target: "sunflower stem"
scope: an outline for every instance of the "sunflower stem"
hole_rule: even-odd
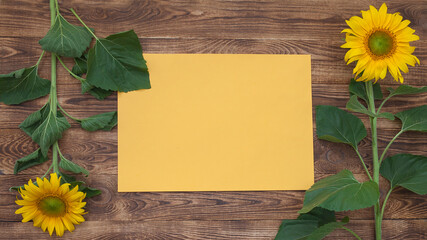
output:
[[[372,142],[373,164],[373,181],[377,183],[379,189],[379,170],[380,166],[378,156],[377,128],[377,117],[370,117],[370,121],[372,138]],[[381,240],[381,226],[382,222],[380,205],[379,198],[377,202],[374,206],[375,222],[375,232],[376,240]],[[371,80],[366,83],[366,89],[369,103],[368,110],[374,114],[376,113],[374,98],[373,85]]]
[[[50,98],[49,96],[50,104],[50,110],[52,114],[56,117],[57,113],[57,99],[56,78],[56,54],[52,52],[51,55],[51,81]],[[57,149],[58,143],[57,141],[53,144],[52,151],[52,159],[53,171],[58,174],[59,174],[58,160],[58,153]],[[55,6],[57,4],[55,0],[50,0],[50,6],[51,26],[55,25],[54,24],[57,16],[57,10]]]

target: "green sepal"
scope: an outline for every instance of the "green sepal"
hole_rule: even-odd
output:
[[[379,200],[379,193],[378,184],[373,181],[369,181],[361,183],[355,179],[351,171],[346,169],[339,172],[339,173],[322,179],[313,184],[310,189],[306,191],[303,207],[298,213],[305,213],[309,212],[314,208],[319,206],[328,210],[339,211],[355,210],[373,206]]]
[[[42,78],[38,76],[38,66],[37,65],[27,68],[23,68],[15,71],[8,74],[0,74],[0,101],[8,105],[19,104],[26,101],[31,100],[47,95],[50,91],[50,81],[46,79]]]
[[[385,178],[389,180],[392,188],[400,186],[409,190],[417,194],[422,195],[427,194],[427,157],[418,155],[406,154],[398,154],[387,158],[382,162],[380,170],[381,175]]]
[[[15,175],[19,172],[26,169],[36,165],[42,164],[48,160],[48,157],[43,155],[41,152],[40,148],[38,149],[32,153],[16,161],[14,167],[14,173]]]
[[[60,56],[71,57],[78,57],[82,56],[83,52],[88,48],[92,39],[92,36],[88,30],[83,27],[79,26],[73,25],[66,21],[62,15],[58,14],[56,17],[54,24],[50,29],[44,38],[39,41],[39,43],[42,47],[42,49],[51,52],[53,52]]]
[[[142,49],[138,38],[134,31],[130,29],[130,31],[123,32],[111,35],[104,39],[97,40],[95,46],[89,50],[87,63],[88,65],[87,78],[88,83],[94,86],[107,90],[126,92],[141,89],[147,89],[151,88],[148,70],[146,63],[142,55]]]

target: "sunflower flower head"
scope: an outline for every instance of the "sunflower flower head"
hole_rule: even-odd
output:
[[[352,70],[354,75],[360,77],[355,81],[366,81],[384,79],[388,70],[393,78],[397,81],[403,83],[403,78],[401,72],[408,73],[408,65],[414,66],[416,63],[420,64],[419,59],[415,56],[411,54],[415,51],[415,47],[410,46],[409,42],[419,40],[418,36],[412,33],[416,31],[409,27],[410,20],[403,20],[402,16],[398,13],[387,13],[387,7],[384,2],[378,10],[372,6],[366,11],[361,11],[363,17],[354,16],[345,22],[351,27],[341,31],[346,33],[346,43],[340,47],[349,49],[344,58],[347,64],[357,61],[356,67]]]
[[[16,214],[22,214],[23,219],[22,222],[27,222],[32,220],[35,227],[40,227],[45,232],[46,228],[51,236],[55,229],[57,236],[63,236],[65,229],[71,232],[75,229],[74,225],[79,224],[85,221],[82,215],[86,213],[83,208],[87,203],[82,201],[86,195],[85,193],[78,191],[78,185],[71,189],[69,183],[60,184],[61,177],[58,178],[57,173],[52,173],[50,176],[50,180],[37,178],[36,181],[37,185],[30,180],[25,186],[18,191],[23,199],[18,199],[14,202],[22,207],[15,211]]]

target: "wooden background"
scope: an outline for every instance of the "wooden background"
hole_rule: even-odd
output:
[[[99,37],[134,28],[146,53],[211,53],[308,54],[312,56],[313,105],[328,104],[344,108],[348,97],[347,89],[353,65],[347,67],[343,59],[346,50],[340,49],[344,36],[340,31],[346,27],[345,20],[367,9],[370,3],[377,7],[381,6],[381,1],[303,0],[244,0],[240,1],[222,0],[166,0],[162,1],[102,0],[61,0],[60,4],[63,15],[72,23],[78,24],[68,9],[73,7],[86,23],[95,29]],[[90,133],[82,130],[74,123],[61,140],[60,145],[67,157],[87,168],[92,173],[87,180],[91,185],[102,190],[104,194],[88,200],[86,222],[77,227],[75,231],[64,235],[64,239],[273,239],[283,218],[297,218],[297,212],[302,206],[304,191],[233,192],[137,193],[117,193],[117,131]],[[23,184],[31,178],[42,175],[48,168],[47,164],[26,170],[16,176],[12,174],[15,161],[31,152],[37,147],[18,126],[29,114],[42,106],[47,99],[43,98],[16,106],[0,105],[0,239],[50,239],[48,235],[29,223],[20,223],[21,216],[13,213],[18,207],[14,203],[17,193],[7,191],[10,186]],[[0,0],[0,75],[35,63],[41,51],[38,41],[48,32],[49,24],[49,0]],[[384,239],[427,239],[427,198],[399,188],[391,197],[386,210],[383,228]],[[418,48],[414,51],[422,63],[404,75],[406,83],[415,86],[427,85],[427,29],[427,2],[422,0],[387,0],[390,12],[399,12],[413,23],[410,25],[422,39],[412,44]],[[117,109],[116,96],[112,96],[103,101],[98,101],[89,95],[81,95],[79,83],[60,68],[58,75],[58,91],[60,104],[73,115],[79,118]],[[318,140],[315,136],[314,144],[315,162],[315,178],[319,179],[347,168],[354,172],[359,180],[365,179],[363,170],[357,157],[350,147]],[[427,134],[415,133],[404,133],[393,146],[389,154],[409,151],[415,154],[427,155]],[[348,226],[365,239],[373,239],[373,220],[372,208],[359,211],[340,213],[340,217],[349,215],[352,221]],[[427,94],[407,97],[397,97],[389,102],[383,110],[395,112],[427,102]],[[400,126],[398,121],[379,120],[379,143],[382,149],[394,135]],[[49,78],[49,55],[42,60],[40,73],[42,77]],[[370,160],[369,137],[360,144],[363,157]],[[346,231],[335,231],[330,239],[353,239]],[[385,86],[399,86],[389,78],[380,82]],[[73,61],[67,60],[70,67]]]

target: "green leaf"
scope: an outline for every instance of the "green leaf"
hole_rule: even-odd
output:
[[[94,188],[88,187],[86,186],[81,189],[82,192],[86,193],[86,198],[90,198],[101,194],[102,192],[101,190]]]
[[[420,195],[427,194],[427,157],[418,155],[404,154],[398,154],[387,158],[382,162],[380,170],[381,175],[390,181],[392,189],[393,188],[400,186]]]
[[[354,95],[355,95],[364,100],[366,101],[364,102],[368,102],[368,95],[367,97],[365,82],[357,82],[353,79],[351,79],[351,81],[349,85],[349,91],[351,96]],[[382,94],[380,85],[378,82],[373,85],[374,99],[379,100],[383,99],[383,94]]]
[[[39,144],[41,148],[41,151],[45,157],[46,156],[51,145],[53,144],[62,137],[62,132],[71,127],[70,125],[64,116],[59,112],[57,112],[57,116],[54,116],[53,112],[49,111],[48,115],[38,127],[34,131],[31,136],[33,140]]]
[[[71,71],[78,76],[80,76],[80,77],[84,74],[86,74],[87,70],[87,54],[82,55],[84,56],[74,58],[75,64],[72,69]]]
[[[61,161],[59,163],[59,167],[67,171],[68,171],[79,174],[80,173],[84,174],[87,177],[89,174],[89,172],[85,169],[77,164],[67,159],[63,156],[60,154]]]
[[[36,165],[42,164],[48,160],[48,158],[41,153],[40,148],[38,149],[32,153],[22,158],[17,160],[14,167],[14,174],[16,174],[21,171]]]
[[[79,186],[79,191],[86,193],[86,198],[90,198],[101,194],[102,193],[100,189],[99,191],[98,189],[85,186],[85,182],[81,181],[75,181],[70,183],[70,189],[74,188],[75,186]]]
[[[117,113],[116,111],[114,112],[109,112],[95,115],[88,118],[82,119],[80,123],[82,128],[88,131],[94,131],[99,130],[110,131],[113,127],[117,125]]]
[[[132,29],[131,31],[123,32],[111,35],[104,39],[97,40],[95,46],[89,50],[88,59],[88,66],[87,79],[88,83],[97,87],[107,90],[126,92],[141,89],[147,89],[151,88],[147,66],[142,54],[142,49],[138,37]]]
[[[352,114],[333,106],[320,105],[316,107],[316,130],[318,138],[334,142],[345,143],[357,148],[358,143],[367,136],[366,130],[361,120]]]
[[[312,233],[307,239],[308,240],[320,240],[322,239],[334,231],[334,230],[339,229],[347,223],[344,222],[332,222],[321,226],[314,231]]]
[[[35,99],[44,96],[48,94],[50,90],[50,81],[42,78],[38,76],[38,66],[36,65],[29,68],[25,68],[12,72],[8,74],[0,74],[0,101],[8,105],[15,104],[19,104],[26,101]]]
[[[361,183],[357,181],[349,170],[343,170],[337,174],[325,178],[315,183],[310,189],[306,191],[303,208],[298,213],[306,213],[319,206],[330,210],[341,211],[353,210],[370,207],[378,201],[379,195],[378,185],[373,181],[369,181]]]
[[[318,222],[314,220],[283,220],[282,224],[280,225],[279,230],[275,238],[275,240],[306,240],[318,227]]]
[[[332,211],[318,207],[316,207],[311,211],[307,213],[300,214],[296,220],[283,220],[283,221],[276,236],[275,240],[319,240],[323,238],[334,230],[340,228],[348,222],[348,218],[346,217],[346,221],[336,222],[335,213]]]
[[[70,57],[78,57],[82,56],[83,52],[89,47],[92,37],[89,31],[84,28],[84,27],[72,25],[65,20],[62,15],[58,14],[55,20],[54,24],[50,29],[44,38],[39,41],[39,43],[42,47],[42,49],[51,52],[53,52],[61,56]]]
[[[373,117],[375,116],[372,112],[368,111],[364,105],[360,103],[357,96],[355,95],[352,95],[346,105],[346,108],[351,111],[365,114]]]
[[[71,183],[76,181],[75,177],[61,172],[59,170],[57,173],[59,178],[59,176],[63,177],[61,179],[61,184],[66,183]]]
[[[336,221],[335,212],[324,208],[318,207],[314,207],[310,212],[301,214],[299,216],[297,219],[300,220],[315,220],[319,222],[319,226],[321,226],[328,223]]]
[[[349,101],[347,102],[346,107],[348,110],[356,112],[365,114],[372,117],[379,117],[386,118],[390,120],[394,120],[395,119],[394,114],[386,112],[378,114],[378,115],[371,112],[367,110],[365,106],[359,102],[358,98],[356,95],[352,95],[354,96],[351,96]]]
[[[387,89],[390,93],[389,97],[400,95],[404,95],[417,94],[427,92],[427,86],[418,88],[407,85],[400,85],[399,87],[395,89],[391,88],[387,88]]]
[[[423,106],[416,107],[405,111],[400,112],[396,114],[396,117],[400,119],[402,123],[402,131],[416,131],[427,132],[427,105],[423,105]]]
[[[385,118],[393,121],[394,119],[395,121],[395,115],[391,113],[386,112],[382,112],[384,113],[381,113],[375,116],[382,118]]]
[[[47,104],[37,111],[29,115],[19,126],[23,131],[31,137],[34,132],[43,122],[48,116],[50,111],[50,105],[48,102]]]

